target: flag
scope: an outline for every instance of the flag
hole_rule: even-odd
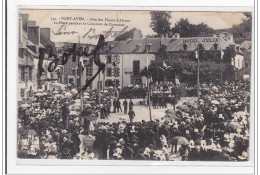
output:
[[[163,61],[163,64],[164,68],[167,68],[167,64]]]
[[[83,58],[81,55],[80,59],[79,59],[82,72],[84,71],[84,67]]]
[[[195,54],[196,59],[198,59],[198,51],[196,49]]]
[[[221,59],[223,59],[224,53],[223,49],[222,51],[221,49]]]
[[[163,67],[166,69],[170,68],[172,66],[167,66],[167,65],[163,60]]]

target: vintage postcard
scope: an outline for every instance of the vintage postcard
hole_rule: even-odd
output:
[[[27,159],[65,159],[88,160],[112,160],[175,161],[250,161],[249,150],[249,144],[252,140],[250,130],[251,126],[250,119],[250,101],[252,34],[252,12],[146,11],[135,11],[60,9],[33,9],[19,8],[18,56],[17,95],[18,110],[17,121],[17,156],[18,160]]]

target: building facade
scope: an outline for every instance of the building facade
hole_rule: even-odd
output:
[[[186,58],[191,59],[195,58],[195,52],[199,44],[202,44],[205,50],[206,55],[205,59],[213,60],[221,63],[222,51],[228,47],[237,47],[234,43],[232,34],[225,32],[226,33],[216,34],[210,36],[200,37],[182,38],[177,34],[172,35],[172,38],[127,38],[124,40],[112,41],[108,41],[104,47],[100,49],[100,58],[102,62],[107,63],[104,72],[102,72],[95,78],[90,87],[90,89],[122,87],[133,85],[146,85],[147,83],[146,77],[141,75],[141,71],[153,61],[155,60],[155,56],[163,44],[166,48],[166,51],[171,55],[171,59],[182,58]],[[64,66],[63,75],[63,82],[68,85],[72,86],[74,88],[79,88],[79,85],[83,86],[98,70],[98,68],[93,62],[93,57],[84,57],[83,55],[84,69],[80,76],[80,73],[78,67],[78,61],[74,62],[70,59]],[[237,51],[237,53],[233,60],[230,64],[233,65],[236,70],[240,70],[244,68],[244,55]],[[55,43],[61,58],[62,53],[72,48],[73,43]],[[90,47],[89,52],[96,46],[84,44],[77,44],[77,47]]]
[[[106,88],[112,86],[122,87],[132,85],[142,85],[146,84],[146,78],[141,76],[140,72],[149,64],[155,59],[155,55],[163,44],[167,47],[167,52],[172,55],[172,59],[177,58],[195,58],[195,51],[197,48],[199,43],[202,44],[206,52],[206,59],[214,59],[214,61],[221,62],[221,51],[229,47],[235,47],[232,34],[227,32],[222,33],[213,35],[205,37],[201,37],[181,38],[176,34],[171,38],[147,38],[129,39],[122,41],[116,41],[106,42],[108,43],[101,51],[101,60],[106,63],[105,74],[101,74],[101,78],[96,78],[92,84],[93,88],[98,88],[98,84],[100,84],[100,88],[104,86]],[[244,55],[239,52],[237,52],[236,56],[230,64],[234,66],[235,70],[240,70],[244,68]],[[96,65],[93,65],[93,70],[97,69]]]
[[[29,21],[29,14],[19,14],[19,28],[18,62],[18,97],[19,99],[28,97],[39,89],[48,90],[52,90],[51,85],[52,83],[56,84],[60,82],[58,77],[60,66],[53,72],[48,72],[48,64],[55,59],[53,57],[49,58],[49,57],[46,53],[43,62],[43,68],[44,70],[41,77],[37,76],[38,69],[39,53],[39,48],[46,48],[50,46],[53,48],[53,53],[57,54],[54,43],[50,39],[50,28],[41,28],[36,25],[36,21]]]
[[[77,57],[77,58],[74,62],[71,55],[69,58],[66,64],[62,65],[60,60],[60,65],[61,67],[59,72],[60,80],[61,83],[65,84],[71,88],[75,88],[78,89],[86,84],[86,81],[92,77],[94,69],[93,64],[93,56],[82,56],[81,58]],[[69,52],[72,48],[74,43],[65,42],[61,42],[59,43],[55,43],[59,59],[61,60],[62,57],[64,52]],[[94,48],[94,46],[89,44],[77,43],[76,46],[78,48],[82,47],[84,51],[85,50],[87,46],[88,49],[88,53],[92,53],[91,52]],[[81,59],[84,66],[81,69],[81,74],[79,66],[81,65]]]

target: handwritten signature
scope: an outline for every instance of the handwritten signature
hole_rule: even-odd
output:
[[[107,31],[103,31],[102,35],[103,34],[105,39],[109,37],[115,38],[116,37],[120,35],[124,32],[125,32],[128,27],[129,26],[125,26],[122,30],[114,30],[113,31],[114,27],[112,27],[108,30]],[[66,25],[62,25],[55,33],[52,29],[52,33],[55,35],[74,35],[78,33],[79,33],[79,32],[72,30],[74,31],[67,31],[66,29]],[[86,33],[81,36],[84,38],[88,37],[88,39],[98,39],[100,35],[100,33],[97,33],[95,28],[90,28]]]
[[[55,35],[73,35],[79,32],[73,31],[66,31],[66,25],[61,25],[61,27],[57,30],[59,31],[55,32],[52,30],[52,33]]]

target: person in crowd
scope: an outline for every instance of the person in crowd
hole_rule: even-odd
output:
[[[61,159],[72,159],[75,152],[74,151],[74,145],[72,141],[66,136],[63,137],[63,143],[62,141],[60,151],[61,157],[60,155]]]
[[[154,121],[146,121],[138,122],[138,120],[129,122],[124,121],[112,122],[106,119],[107,113],[107,105],[111,104],[106,96],[101,98],[101,105],[95,102],[97,91],[90,92],[88,101],[84,99],[85,109],[81,112],[78,104],[71,99],[66,93],[55,96],[53,94],[41,95],[34,95],[18,106],[17,143],[17,154],[18,158],[49,159],[88,159],[143,160],[175,160],[176,156],[171,156],[179,153],[183,160],[190,160],[194,161],[201,160],[242,161],[248,160],[250,116],[248,112],[248,105],[250,98],[250,83],[240,81],[236,83],[230,81],[222,84],[201,84],[201,89],[200,110],[196,107],[197,101],[194,105],[190,104],[185,104],[185,108],[178,108],[180,102],[176,103],[176,109],[173,115],[168,115],[176,119],[164,117],[159,119],[153,116]],[[181,137],[183,144],[180,149],[176,142],[176,137]],[[102,104],[105,108],[103,120],[99,120]],[[88,138],[88,145],[82,140],[80,134]],[[169,152],[169,148],[176,143],[175,152]],[[197,87],[187,86],[187,91],[193,91]],[[129,103],[129,109],[133,110],[133,105]],[[169,84],[168,87],[175,86]]]
[[[127,110],[128,104],[127,100],[125,99],[123,103],[124,109],[124,114],[127,114]]]
[[[117,102],[116,98],[114,98],[113,103],[113,112],[116,113],[117,106]]]
[[[116,107],[118,114],[119,112],[120,110],[122,114],[122,112],[121,103],[119,97],[116,102]]]
[[[131,98],[130,99],[129,106],[129,110],[132,109],[133,109],[133,102]]]
[[[62,107],[62,117],[63,125],[66,126],[67,126],[67,121],[68,119],[67,118],[70,112],[69,108],[68,107],[68,102],[66,101]]]
[[[90,133],[90,124],[91,118],[90,118],[92,114],[92,110],[90,109],[90,105],[86,105],[86,108],[82,111],[81,115],[84,121],[84,134],[85,134],[89,135]]]
[[[183,145],[182,143],[180,150],[180,156],[183,158],[180,160],[184,161],[188,160],[189,152],[188,146],[187,145]]]
[[[128,113],[130,121],[130,123],[132,123],[135,116],[135,111],[134,113],[133,109],[130,109]]]

